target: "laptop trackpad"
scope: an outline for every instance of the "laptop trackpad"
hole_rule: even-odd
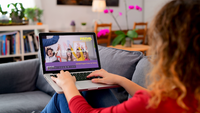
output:
[[[80,81],[76,82],[76,85],[77,89],[80,89],[78,90],[83,89],[97,89],[101,87],[108,87],[108,85],[102,84],[100,84],[92,83],[91,80],[86,80],[88,81]]]

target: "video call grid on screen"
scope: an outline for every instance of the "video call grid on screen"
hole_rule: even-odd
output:
[[[93,35],[63,35],[57,36],[59,35],[55,35],[53,36],[49,36],[43,37],[42,41],[43,45],[43,48],[45,52],[44,54],[45,58],[45,70],[48,71],[67,70],[79,69],[92,68],[97,68],[99,67],[96,52]],[[51,45],[45,46],[49,40],[51,43]]]

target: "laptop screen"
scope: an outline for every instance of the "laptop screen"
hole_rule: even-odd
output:
[[[56,34],[40,35],[40,41],[43,44],[39,44],[43,47],[39,47],[43,50],[41,51],[43,62],[43,67],[45,72],[50,72],[64,70],[76,70],[93,69],[98,68],[100,67],[96,46],[96,42],[95,35],[91,34],[83,34],[79,35],[75,34],[71,33],[73,34]]]

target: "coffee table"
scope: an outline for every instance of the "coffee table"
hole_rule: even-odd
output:
[[[111,46],[107,46],[109,47],[117,49],[120,49],[130,51],[140,51],[144,53],[148,51],[150,48],[150,46],[148,45],[139,44],[135,44],[130,47],[126,47],[121,45]]]

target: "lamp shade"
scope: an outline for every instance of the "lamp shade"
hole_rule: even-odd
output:
[[[106,7],[106,1],[104,0],[93,0],[92,7],[92,11],[95,12],[103,12]]]

